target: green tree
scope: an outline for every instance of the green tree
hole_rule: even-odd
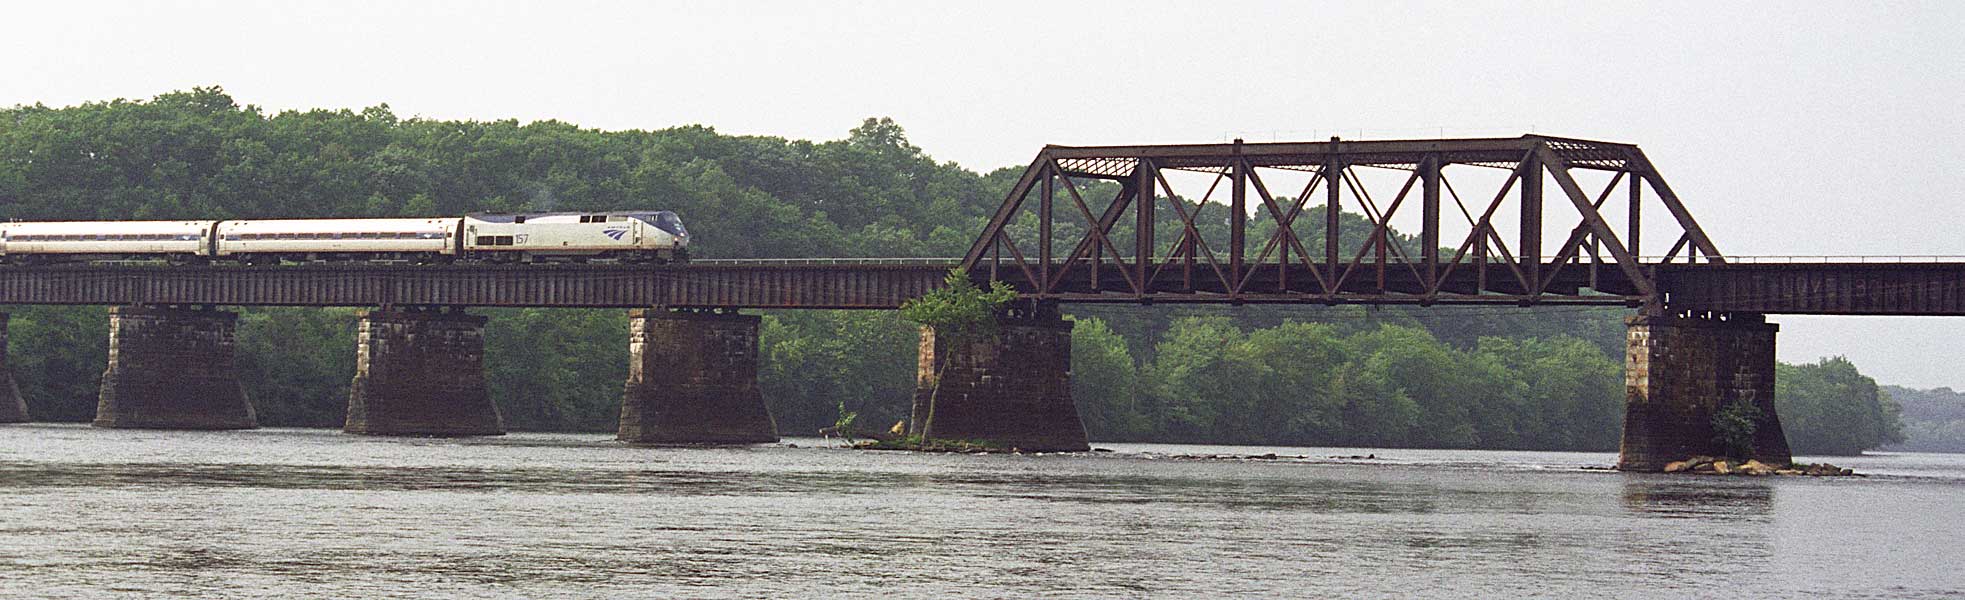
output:
[[[1015,298],[1016,293],[1001,281],[993,281],[988,289],[977,287],[964,270],[954,269],[946,276],[943,286],[904,303],[900,310],[902,318],[933,330],[938,344],[953,348],[991,337],[997,333],[998,317],[1006,305]],[[935,410],[942,388],[943,378],[952,362],[944,360],[934,373],[924,417],[918,434],[924,443],[932,439]]]
[[[1071,380],[1073,398],[1078,407],[1089,437],[1099,440],[1130,440],[1147,439],[1148,423],[1138,404],[1136,367],[1123,340],[1102,321],[1094,318],[1076,318],[1072,334]]]
[[[1881,391],[1873,379],[1863,375],[1845,357],[1835,357],[1804,365],[1776,365],[1776,409],[1792,448],[1798,454],[1854,455],[1868,449],[1903,441],[1904,437],[1897,404]]]

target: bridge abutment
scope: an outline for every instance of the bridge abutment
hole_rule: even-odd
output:
[[[625,386],[617,438],[624,442],[660,444],[734,444],[775,442],[779,437],[757,382],[759,317],[752,315],[676,312],[659,309],[630,310],[630,370]]]
[[[1774,404],[1776,324],[1766,322],[1763,315],[1747,313],[1689,315],[1641,315],[1628,318],[1626,365],[1627,405],[1618,467],[1623,470],[1659,471],[1668,463],[1699,455],[1718,456],[1732,454],[1718,438],[1713,414],[1737,402],[1753,406],[1754,430],[1749,457],[1773,464],[1788,464],[1792,457]]]
[[[7,358],[7,335],[10,316],[6,313],[0,313],[0,423],[17,423],[29,421],[29,415],[23,398],[13,377]]]
[[[483,373],[484,338],[482,334],[487,318],[456,311],[369,310],[359,314],[357,372],[352,383],[344,433],[385,436],[436,436],[441,437],[495,435],[505,434],[501,413],[490,397]]]
[[[932,327],[922,327],[915,399],[909,430],[927,439],[968,440],[1027,451],[1084,451],[1089,449],[1086,432],[1071,393],[1070,372],[1072,322],[1061,318],[1054,307],[1043,307],[1033,313],[1000,317],[996,333],[978,339],[960,340],[938,335]]]
[[[235,313],[215,310],[149,306],[112,307],[109,316],[110,339],[107,368],[101,381],[95,427],[121,428],[186,429],[244,429],[258,427],[254,410],[246,396],[235,369]]]

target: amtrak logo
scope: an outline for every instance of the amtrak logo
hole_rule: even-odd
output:
[[[622,240],[627,231],[624,229],[610,229],[603,232],[606,236],[614,240],[618,241]]]

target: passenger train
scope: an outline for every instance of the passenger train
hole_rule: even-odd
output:
[[[655,263],[687,261],[689,234],[676,214],[668,211],[622,211],[586,213],[566,212],[521,214],[475,213],[461,217],[419,218],[173,221],[0,222],[0,262],[23,265],[110,260],[166,260],[179,264],[229,261],[247,264],[275,264],[285,261],[407,261],[429,263],[462,260],[501,263],[532,262],[584,262],[590,259]]]

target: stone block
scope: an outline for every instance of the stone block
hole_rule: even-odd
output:
[[[625,385],[617,438],[630,443],[665,444],[736,444],[776,442],[779,436],[757,383],[759,317],[750,315],[697,313],[649,309],[630,311],[630,370]]]
[[[1723,315],[1675,316],[1640,315],[1627,319],[1626,388],[1626,414],[1618,467],[1625,470],[1660,471],[1672,462],[1700,455],[1723,455],[1728,452],[1716,442],[1711,420],[1715,411],[1732,402],[1749,402],[1759,409],[1752,454],[1735,459],[1757,459],[1770,464],[1787,464],[1792,458],[1774,404],[1775,336],[1779,326],[1766,322],[1762,315],[1736,314]]]
[[[357,372],[352,383],[344,432],[365,435],[442,437],[505,434],[500,411],[490,397],[483,375],[484,329],[487,318],[458,312],[374,310],[361,313],[358,327]]]
[[[235,313],[214,310],[124,305],[110,309],[110,338],[108,364],[101,383],[95,426],[115,428],[188,429],[240,429],[257,427],[256,417],[237,376],[235,364]]]
[[[931,328],[922,328],[916,390],[909,431],[936,439],[969,440],[1028,451],[1088,451],[1087,435],[1071,394],[1070,372],[1072,323],[1052,313],[1001,318],[994,336],[958,342],[939,335]]]

